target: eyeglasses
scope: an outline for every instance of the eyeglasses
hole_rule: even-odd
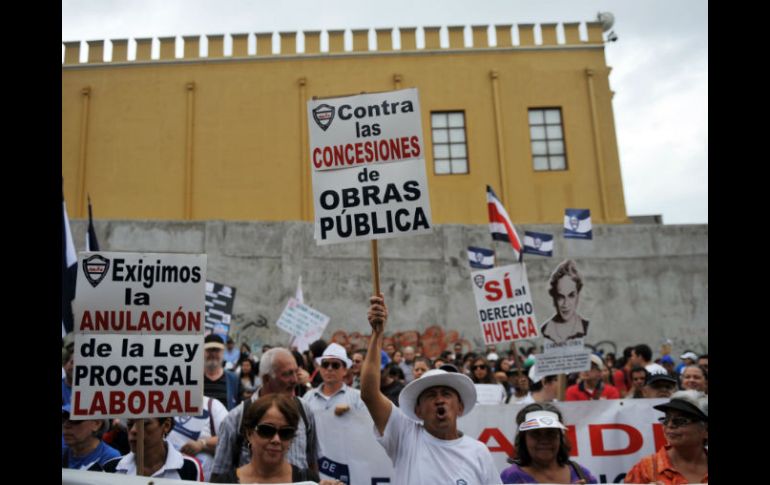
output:
[[[259,437],[266,439],[271,439],[277,434],[282,441],[287,441],[295,437],[296,432],[296,428],[292,427],[286,427],[278,428],[269,424],[258,424],[255,429]]]
[[[657,420],[665,426],[670,426],[675,428],[687,425],[696,422],[694,419],[686,417],[666,417],[662,417]]]
[[[330,366],[333,370],[339,370],[342,366],[343,365],[339,362],[326,360],[321,362],[321,367],[327,370]]]

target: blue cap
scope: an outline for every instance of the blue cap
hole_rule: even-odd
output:
[[[673,358],[670,355],[666,354],[668,355],[664,355],[661,359],[661,363],[669,363],[673,364],[674,362]]]
[[[385,366],[391,362],[391,360],[386,351],[382,350],[381,351],[381,371]]]

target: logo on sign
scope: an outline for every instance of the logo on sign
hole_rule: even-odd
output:
[[[333,120],[335,115],[335,111],[334,107],[326,104],[322,104],[312,110],[313,117],[318,126],[325,132],[330,125]]]
[[[88,281],[94,288],[103,280],[107,273],[110,265],[110,261],[102,256],[97,254],[88,258],[83,261],[83,268],[85,276]]]
[[[542,239],[538,237],[537,236],[534,240],[534,247],[538,249],[540,249],[542,245]]]
[[[479,275],[474,276],[474,282],[478,288],[482,288],[484,284],[485,280],[485,278],[484,276],[479,274]]]
[[[574,215],[569,218],[569,224],[573,231],[577,231],[579,224],[578,218]]]

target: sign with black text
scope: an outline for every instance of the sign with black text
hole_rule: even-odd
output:
[[[471,273],[471,280],[483,338],[486,345],[519,340],[535,338],[541,336],[538,329],[524,262]]]
[[[205,254],[185,254],[98,252],[80,252],[79,267],[74,309],[75,352],[73,378],[72,417],[115,418],[153,417],[200,414],[203,391],[203,352],[204,308],[207,258]]]
[[[315,219],[314,237],[319,245],[343,242],[391,238],[431,232],[432,226],[425,166],[425,157],[419,101],[416,88],[389,92],[308,101],[308,117]]]

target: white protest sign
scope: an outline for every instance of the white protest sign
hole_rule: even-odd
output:
[[[321,334],[329,322],[330,318],[322,313],[300,302],[294,298],[290,298],[284,310],[276,323],[278,327],[296,337],[301,337],[309,332],[311,336],[316,333]]]
[[[497,383],[493,384],[475,384],[475,386],[477,397],[477,404],[488,405],[504,403],[506,396],[505,388],[501,384]]]
[[[535,367],[533,373],[533,380],[538,380],[543,377],[551,375],[566,374],[588,370],[590,367],[590,351],[584,347],[584,338],[574,338],[558,344],[545,339],[544,346],[544,353],[535,355]]]
[[[539,333],[524,263],[471,272],[471,280],[483,338],[486,345],[539,337]]]
[[[73,305],[75,320],[75,350],[71,415],[75,417],[137,418],[200,414],[203,389],[203,337],[205,310],[206,255],[184,254],[97,252],[82,252],[79,256],[79,268],[75,299]]]
[[[308,101],[308,117],[315,219],[314,237],[319,245],[351,241],[381,239],[427,233],[432,230],[431,215],[425,167],[425,157],[419,101],[416,89]]]

